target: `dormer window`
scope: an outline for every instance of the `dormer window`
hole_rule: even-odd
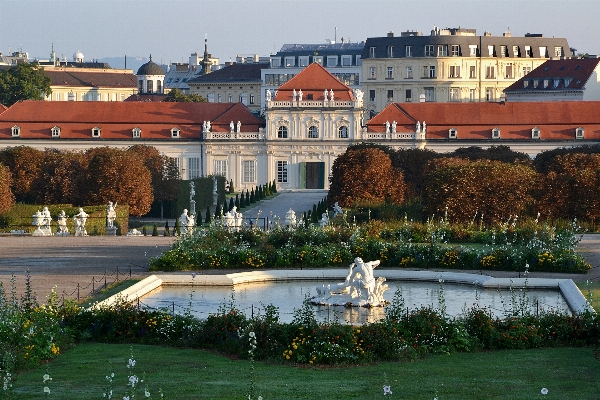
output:
[[[11,130],[12,134],[12,137],[20,137],[20,132],[21,128],[20,127],[15,125],[16,126],[13,126]]]
[[[531,138],[534,139],[540,139],[540,128],[536,127],[531,130]]]
[[[60,127],[56,126],[51,129],[51,136],[54,137],[60,137]]]
[[[492,139],[500,139],[500,130],[499,128],[496,128],[492,129]]]
[[[580,127],[576,128],[576,139],[584,139],[584,129],[583,127]]]
[[[132,129],[132,137],[135,138],[140,138],[141,136],[141,129],[138,127],[134,127],[136,128]]]
[[[175,127],[171,129],[171,137],[174,138],[179,138],[180,136],[180,129],[176,127]]]
[[[457,130],[456,128],[452,128],[450,129],[449,130],[449,139],[456,139],[457,137]]]
[[[101,128],[97,127],[94,127],[92,130],[92,137],[96,137],[99,138],[101,134]]]
[[[527,80],[523,80],[523,87],[526,88],[529,86],[529,81]]]

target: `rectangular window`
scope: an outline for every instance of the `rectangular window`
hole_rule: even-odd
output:
[[[473,102],[476,101],[476,90],[474,89],[470,89],[469,96],[469,101]]]
[[[557,57],[562,57],[563,55],[562,47],[556,46],[554,48],[554,56]]]
[[[469,67],[469,78],[475,78],[477,77],[476,72],[476,65],[475,67],[474,65]]]
[[[452,45],[451,48],[451,55],[455,57],[460,56],[460,46],[458,45]]]
[[[338,57],[336,56],[327,56],[327,66],[330,67],[334,67],[338,65]]]
[[[477,56],[477,45],[469,45],[469,54],[472,58],[473,57]]]
[[[508,57],[508,53],[507,46],[503,45],[501,45],[500,48],[500,57]]]
[[[513,47],[512,45],[513,57],[520,57],[520,55],[519,46],[514,45]]]
[[[285,67],[294,67],[295,65],[295,57],[285,57]]]
[[[356,58],[356,65],[358,66],[362,65],[361,55],[357,55],[355,56]]]
[[[387,98],[389,102],[393,102],[394,92],[393,90],[387,90]]]
[[[255,164],[256,165],[254,160],[244,160],[243,162],[242,160],[243,179],[243,183],[252,183],[256,182],[255,168]]]
[[[313,56],[313,62],[318,64],[323,65],[323,56]]]
[[[434,102],[435,100],[435,89],[433,88],[426,88],[428,87],[424,88],[425,100],[427,102]]]
[[[214,160],[213,163],[213,171],[214,175],[219,175],[225,177],[227,177],[227,160]]]
[[[541,58],[545,58],[548,57],[547,50],[548,49],[544,46],[540,46],[539,49],[540,56]]]
[[[448,56],[448,46],[446,45],[438,45],[437,48],[437,56],[440,57],[444,57]]]
[[[350,67],[352,64],[352,56],[347,56],[343,55],[341,58],[342,62],[342,66],[345,67]]]
[[[436,76],[436,67],[434,66],[423,66],[423,78],[435,78]]]
[[[495,55],[494,46],[492,45],[488,45],[488,56],[490,57],[494,57]]]
[[[375,98],[376,94],[375,96],[376,91],[374,90],[369,90],[369,101],[374,102],[375,100]]]
[[[405,78],[408,79],[413,79],[413,75],[412,66],[406,66],[406,73]]]
[[[369,57],[371,58],[375,58],[376,56],[376,47],[372,46],[374,47],[370,47],[369,52]]]
[[[524,66],[523,69],[523,76],[524,76],[530,73],[531,71],[531,67],[529,66]]]
[[[393,79],[394,77],[394,67],[387,67],[387,73],[386,78],[389,79]]]
[[[286,161],[276,161],[277,177],[277,182],[282,183],[287,183],[288,181],[288,162]]]
[[[486,88],[486,101],[489,102],[494,101],[494,90],[495,89],[487,87],[489,88]]]
[[[495,79],[495,67],[493,66],[486,66],[486,79]]]
[[[376,67],[370,67],[369,70],[369,79],[376,79]]]
[[[505,67],[505,77],[508,79],[513,79],[514,77],[513,68],[513,64],[511,63],[507,63]]]
[[[405,57],[413,57],[413,46],[405,46]]]
[[[200,158],[198,157],[189,157],[188,160],[188,180],[196,179],[197,178],[201,177],[200,168]]]
[[[529,58],[533,57],[533,54],[531,46],[525,46],[525,57]]]
[[[393,58],[394,56],[394,46],[387,46],[387,57],[389,58]]]
[[[255,105],[255,98],[254,94],[250,94],[249,99],[249,104],[253,105],[254,103]]]
[[[460,101],[460,89],[458,88],[450,88],[449,95],[449,101],[454,102]]]
[[[460,78],[460,66],[450,66],[449,77],[450,78]]]
[[[433,45],[425,45],[425,53],[424,53],[426,57],[434,57],[435,55],[435,46]]]
[[[412,90],[410,89],[406,89],[405,94],[405,101],[407,102],[411,102],[412,100]]]
[[[281,67],[281,59],[279,58],[271,58],[271,67],[273,68],[277,68]]]
[[[304,67],[308,66],[309,62],[309,56],[299,56],[298,59],[298,64],[300,67]]]

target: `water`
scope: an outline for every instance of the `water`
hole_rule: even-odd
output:
[[[316,295],[316,286],[320,286],[324,283],[320,281],[290,281],[288,282],[255,283],[228,287],[200,286],[164,286],[148,294],[140,299],[140,304],[154,308],[164,308],[171,312],[182,313],[188,311],[193,315],[202,319],[224,307],[229,310],[231,304],[248,316],[264,314],[266,305],[272,304],[278,308],[281,322],[292,322],[295,310],[301,309],[303,299]],[[520,306],[525,305],[530,312],[555,311],[565,313],[570,313],[568,306],[558,290],[532,290],[526,291],[516,290],[512,293],[508,290],[495,290],[478,288],[473,285],[465,285],[446,283],[387,281],[390,289],[384,293],[386,300],[392,301],[397,287],[400,286],[406,307],[411,310],[429,306],[439,309],[440,289],[443,288],[443,297],[445,301],[446,313],[451,316],[458,316],[474,305],[487,308],[497,317],[503,317],[513,309],[513,302]],[[318,322],[330,322],[336,320],[343,323],[358,324],[378,321],[385,316],[384,308],[348,308],[341,306],[312,306]]]

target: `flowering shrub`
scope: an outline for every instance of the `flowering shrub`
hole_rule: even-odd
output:
[[[575,272],[585,273],[591,266],[574,251],[580,239],[576,235],[578,225],[559,230],[531,221],[518,222],[517,216],[484,231],[475,225],[452,225],[444,218],[436,222],[432,217],[425,225],[407,221],[385,224],[380,221],[374,221],[358,226],[337,226],[298,228],[294,229],[278,228],[266,232],[256,229],[244,229],[239,232],[232,232],[218,226],[198,230],[194,235],[181,237],[170,249],[150,262],[151,270],[171,271],[176,270],[227,268],[257,269],[262,268],[292,268],[309,267],[314,268],[347,265],[356,257],[381,260],[381,266],[430,268],[436,266],[449,269],[518,270],[525,263],[529,263],[532,271]],[[463,245],[450,245],[451,240],[462,240]]]

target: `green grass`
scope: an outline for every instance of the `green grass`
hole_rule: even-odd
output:
[[[374,365],[325,368],[300,367],[286,364],[255,363],[255,393],[266,400],[279,399],[371,399],[383,396],[383,385],[390,385],[394,398],[407,399],[511,399],[600,399],[600,365],[597,352],[586,348],[547,348],[545,349],[454,354],[431,357],[413,362],[378,363]],[[158,388],[162,389],[167,399],[247,399],[250,383],[250,362],[246,360],[234,360],[212,353],[199,350],[168,348],[154,346],[101,344],[79,344],[53,361],[16,377],[11,398],[22,399],[42,398],[42,375],[48,373],[53,379],[49,384],[52,398],[67,400],[101,398],[106,386],[105,376],[114,371],[115,375],[113,387],[115,398],[122,399],[130,370],[140,377],[144,374],[153,399],[158,397]],[[131,354],[137,362],[133,370],[126,369],[127,361]],[[544,396],[540,392],[545,386],[549,393]]]
[[[589,302],[591,302],[592,306],[597,313],[600,312],[600,282],[588,282],[584,281],[582,282],[575,282],[577,286],[581,292]]]
[[[128,279],[112,283],[107,285],[107,287],[100,290],[91,297],[85,299],[81,302],[80,306],[85,308],[89,307],[93,304],[104,300],[118,293],[139,282],[141,279]]]

